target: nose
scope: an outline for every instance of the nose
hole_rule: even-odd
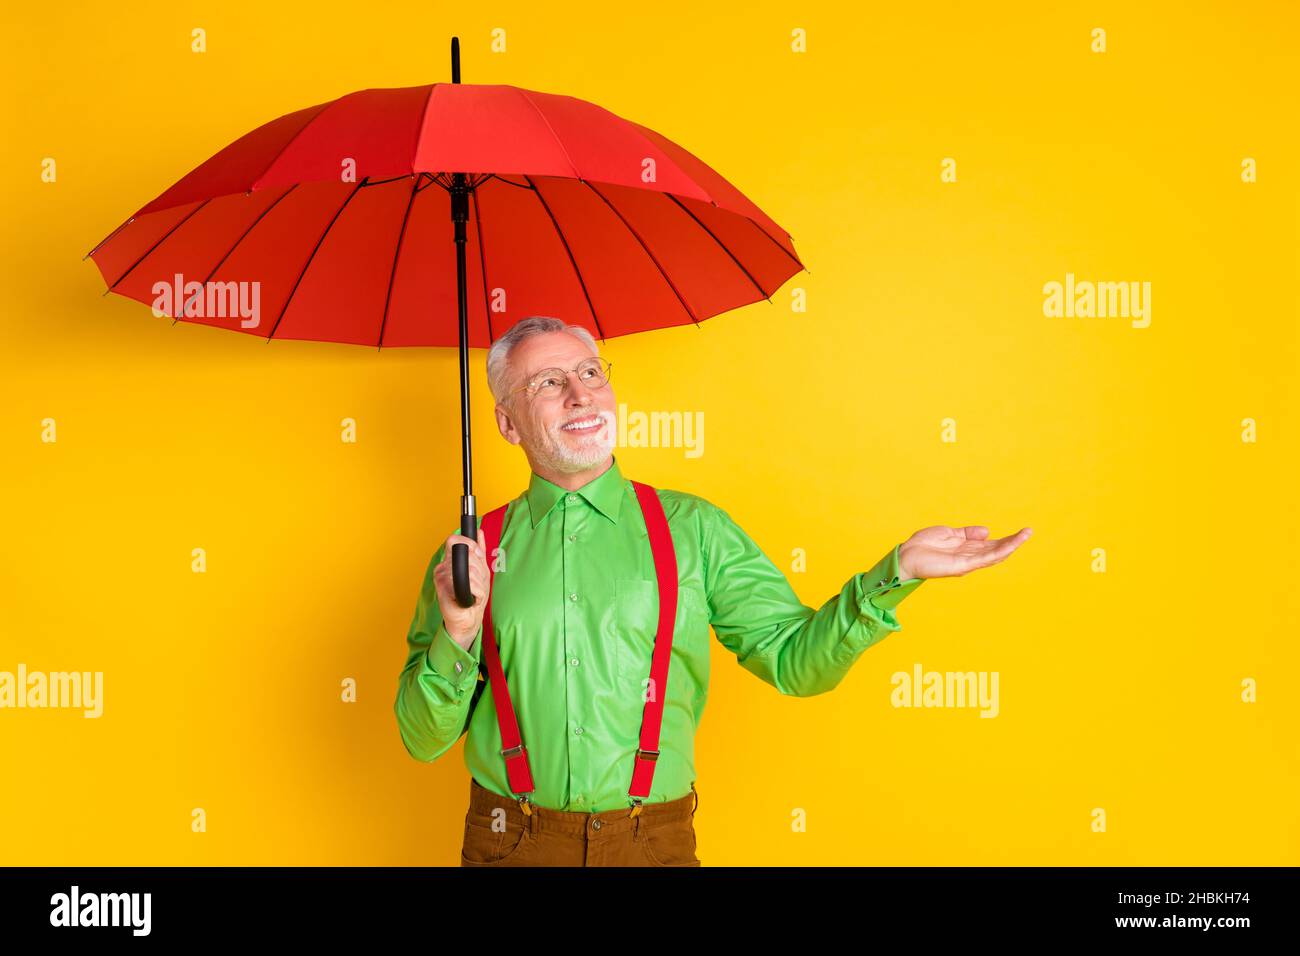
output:
[[[575,373],[570,372],[567,379],[565,404],[569,407],[580,407],[592,404],[593,398],[590,389],[583,383],[579,381]]]

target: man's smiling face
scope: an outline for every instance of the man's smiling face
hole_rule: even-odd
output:
[[[597,354],[572,333],[558,331],[532,335],[524,339],[510,351],[510,389],[518,389],[496,406],[500,431],[512,444],[521,444],[534,470],[540,474],[557,473],[571,474],[591,470],[607,460],[614,449],[616,420],[614,394],[610,383],[594,390],[578,380],[577,373],[569,375],[559,393],[549,398],[542,392],[532,396],[523,387],[545,368],[572,369]]]

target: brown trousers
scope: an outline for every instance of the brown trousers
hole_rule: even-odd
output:
[[[693,783],[689,794],[676,800],[645,805],[636,817],[631,816],[631,807],[595,813],[559,811],[533,805],[531,815],[525,815],[517,800],[492,793],[471,777],[469,806],[465,821],[461,865],[466,867],[495,866],[608,866],[626,867],[699,866],[693,822],[698,796]]]

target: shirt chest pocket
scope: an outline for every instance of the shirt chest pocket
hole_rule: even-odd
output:
[[[615,579],[615,615],[616,663],[620,684],[636,691],[642,700],[648,699],[649,681],[658,624],[659,606],[657,582],[638,579]],[[679,587],[673,646],[673,660],[669,670],[670,682],[682,654],[697,643],[703,634],[707,654],[708,613],[703,592],[697,587],[685,584]]]

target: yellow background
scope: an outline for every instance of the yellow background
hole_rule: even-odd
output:
[[[391,707],[411,616],[430,554],[457,523],[460,471],[455,353],[273,342],[150,316],[148,306],[110,295],[85,253],[125,217],[228,142],[270,118],[359,89],[449,80],[449,36],[461,36],[464,79],[577,95],[658,130],[712,164],[790,232],[808,268],[772,298],[705,323],[608,341],[617,399],[633,409],[704,412],[705,455],[637,447],[617,451],[628,476],[701,495],[725,507],[783,569],[802,547],[809,569],[790,580],[814,608],[921,526],[983,523],[998,537],[1030,524],[1036,535],[1002,566],[925,584],[897,610],[904,629],[868,651],[833,694],[787,699],[740,668],[718,643],[709,706],[698,739],[699,857],[710,864],[1300,864],[1295,484],[1300,271],[1295,3],[747,4],[210,4],[170,3],[9,5],[3,9],[3,356],[0,372],[1,670],[103,670],[104,717],[59,710],[0,710],[0,864],[456,864],[468,786],[461,744],[429,766],[404,753]],[[1044,317],[1042,285],[1070,272],[1080,279],[1152,282],[1152,323]],[[891,673],[924,669],[998,671],[1001,714],[891,707]],[[520,493],[529,477],[525,458],[496,434],[479,350],[472,354],[477,492],[482,513]],[[340,442],[342,418],[358,420],[358,444]],[[208,52],[190,52],[191,28],[207,29]],[[208,573],[190,572],[193,547],[207,549]],[[1258,160],[1258,183],[1241,182],[1242,158]],[[491,29],[506,30],[507,53],[489,52]],[[807,29],[807,53],[790,52],[791,30]],[[340,702],[343,678],[357,679],[358,702]],[[940,182],[942,158],[956,159],[958,182]],[[207,810],[207,833],[191,833],[192,808]],[[1241,702],[1242,679],[1258,681],[1258,703]],[[58,443],[40,442],[45,417],[57,419]],[[1107,52],[1090,52],[1092,28],[1107,30]],[[57,160],[57,182],[40,181],[42,158]],[[808,312],[791,310],[793,288],[807,289]],[[956,419],[958,441],[941,442],[942,419]],[[1241,441],[1242,419],[1258,422],[1258,442]],[[1092,832],[1092,808],[1106,810],[1107,832]],[[1106,549],[1108,571],[1091,570],[1094,548]]]

